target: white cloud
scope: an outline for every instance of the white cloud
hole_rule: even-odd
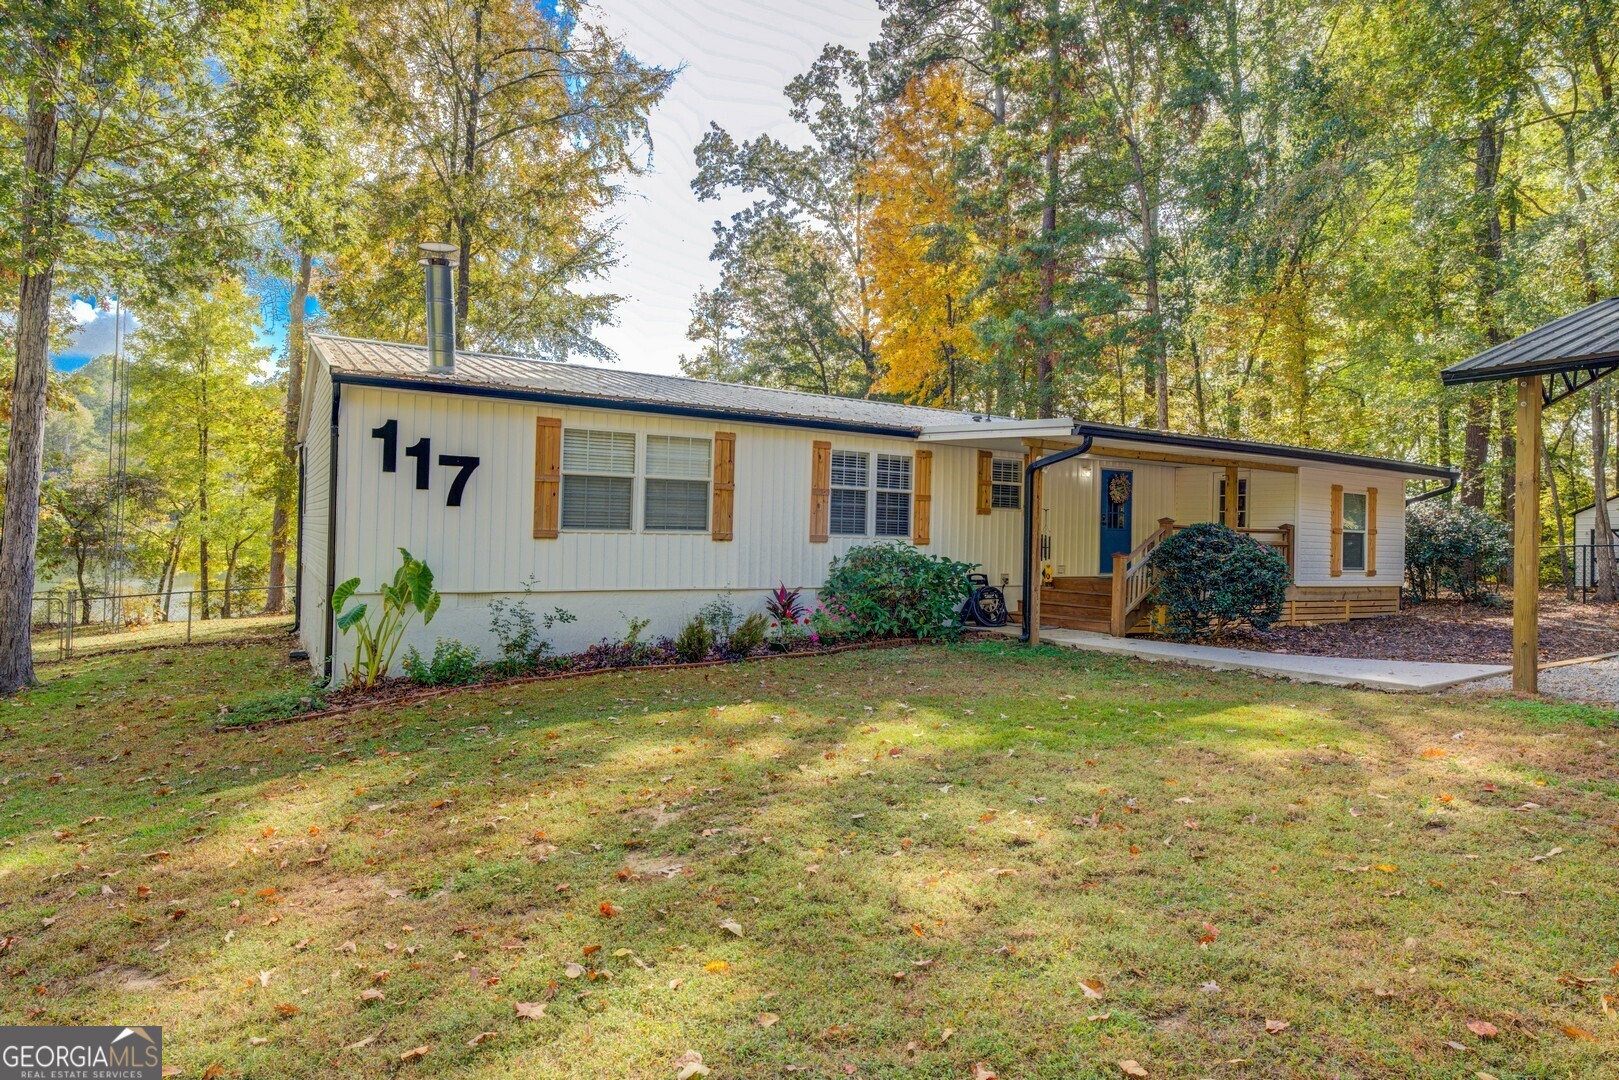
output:
[[[69,344],[60,351],[58,359],[81,362],[112,353],[115,347],[115,337],[120,306],[117,301],[107,301],[105,306],[95,306],[83,299],[75,297],[71,302],[70,314],[78,325]],[[127,345],[127,337],[139,323],[132,312],[124,318],[123,333]]]

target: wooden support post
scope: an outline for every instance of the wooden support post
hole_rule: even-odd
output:
[[[1033,474],[1028,496],[1032,510],[1033,527],[1030,531],[1030,549],[1028,563],[1031,580],[1028,584],[1029,604],[1028,620],[1030,645],[1038,645],[1040,641],[1040,612],[1043,581],[1041,552],[1043,493],[1043,480],[1044,470],[1037,470]],[[1035,459],[1040,452],[1036,449],[1031,449],[1026,456],[1025,464]]]
[[[1540,490],[1542,394],[1539,376],[1528,376],[1517,379],[1513,571],[1513,687],[1515,691],[1533,694],[1538,693],[1538,617],[1539,551],[1541,528]]]
[[[1225,469],[1225,489],[1224,524],[1233,529],[1237,528],[1239,524],[1239,496],[1240,484],[1239,471],[1237,465],[1227,465]]]
[[[1125,626],[1125,608],[1128,602],[1127,581],[1127,566],[1129,554],[1115,551],[1112,558],[1110,614],[1110,634],[1114,637],[1124,637],[1126,633]]]

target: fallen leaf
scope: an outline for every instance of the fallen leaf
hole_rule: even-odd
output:
[[[972,1080],[997,1080],[998,1074],[993,1068],[986,1063],[982,1062],[975,1062],[972,1068]]]
[[[430,1045],[421,1045],[405,1052],[400,1055],[401,1062],[416,1060],[426,1056],[430,1049]]]
[[[739,923],[732,919],[728,919],[723,921],[719,924],[720,928],[730,932],[738,937],[743,937],[743,929]]]
[[[1212,943],[1217,939],[1219,931],[1212,923],[1205,921],[1203,924],[1203,934],[1200,936],[1198,944],[1205,945]]]
[[[1534,862],[1544,861],[1563,853],[1563,849],[1559,847],[1555,847],[1542,855],[1532,856],[1529,861]]]
[[[1104,983],[1099,979],[1079,979],[1079,985],[1087,999],[1100,1000],[1104,998]]]
[[[1561,1026],[1562,1032],[1571,1039],[1587,1041],[1596,1041],[1596,1037],[1593,1034],[1573,1025],[1565,1024]]]
[[[767,1012],[759,1014],[756,1020],[757,1025],[763,1028],[771,1027],[779,1021],[779,1015]]]
[[[1286,1021],[1267,1019],[1265,1022],[1265,1029],[1268,1034],[1275,1034],[1280,1033],[1290,1028],[1290,1023]]]
[[[947,1027],[942,1029],[940,1037],[940,1044],[942,1045],[947,1042],[955,1032],[954,1028]]]
[[[514,1011],[518,1017],[537,1020],[543,1018],[547,1005],[542,1002],[520,1002],[514,1002]]]
[[[1132,1059],[1123,1059],[1116,1062],[1120,1070],[1127,1076],[1140,1078],[1149,1076],[1147,1070],[1136,1061]]]
[[[344,1049],[349,1050],[354,1050],[363,1048],[376,1041],[378,1035],[372,1035],[353,1043],[345,1045]]]
[[[475,1048],[488,1039],[495,1037],[497,1033],[492,1031],[481,1031],[465,1044],[471,1048]]]
[[[677,1075],[677,1080],[688,1080],[695,1076],[708,1076],[711,1070],[703,1064],[701,1054],[694,1050],[688,1050],[677,1059],[675,1063],[678,1070]]]
[[[604,900],[599,906],[598,910],[600,915],[605,918],[610,918],[615,916],[621,912],[622,908]]]
[[[369,988],[362,991],[359,998],[364,1001],[384,1000],[384,991],[373,988]]]
[[[1475,1034],[1482,1038],[1493,1038],[1499,1034],[1499,1029],[1494,1025],[1484,1020],[1469,1020],[1466,1024],[1467,1028]]]
[[[710,961],[705,965],[705,969],[711,973],[720,974],[729,972],[729,965],[727,961],[722,960]]]
[[[565,976],[570,979],[578,978],[585,974],[585,968],[580,964],[573,962],[568,962],[565,966]]]

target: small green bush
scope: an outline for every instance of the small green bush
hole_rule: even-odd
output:
[[[728,651],[737,656],[746,656],[765,644],[769,631],[769,621],[763,613],[756,612],[746,617],[730,634],[727,645]]]
[[[1286,561],[1280,554],[1220,523],[1196,523],[1165,540],[1150,556],[1149,567],[1156,580],[1155,600],[1166,609],[1165,635],[1178,641],[1216,635],[1237,624],[1246,624],[1265,631],[1282,615],[1290,576]]]
[[[687,663],[694,663],[706,660],[714,645],[714,634],[707,621],[700,615],[689,621],[674,640],[673,647],[678,659]]]
[[[1406,512],[1406,574],[1408,590],[1420,601],[1435,599],[1448,588],[1466,602],[1479,602],[1489,595],[1487,581],[1505,569],[1512,554],[1508,525],[1477,508],[1430,501],[1414,505]]]
[[[908,544],[875,544],[856,547],[832,562],[820,594],[829,607],[838,604],[861,632],[881,637],[912,636],[923,638],[955,636],[963,629],[958,613],[971,588],[966,577],[973,565],[923,553]]]
[[[490,603],[490,628],[500,647],[500,658],[492,666],[502,676],[516,676],[541,665],[550,649],[550,643],[541,635],[558,625],[576,622],[576,616],[564,609],[555,606],[550,613],[539,615],[527,604],[533,590],[533,581],[525,584],[523,598],[501,597]]]
[[[431,659],[424,659],[413,646],[408,650],[404,663],[405,675],[415,683],[426,686],[466,685],[477,681],[482,675],[479,656],[476,649],[452,639],[438,638]]]
[[[722,595],[700,607],[696,617],[707,625],[713,644],[723,649],[728,647],[731,635],[740,622],[740,613],[728,595]]]

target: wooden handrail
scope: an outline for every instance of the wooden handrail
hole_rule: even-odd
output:
[[[1110,614],[1110,634],[1116,637],[1124,637],[1131,622],[1130,616],[1153,592],[1153,583],[1148,568],[1148,561],[1153,551],[1177,529],[1173,518],[1160,518],[1158,527],[1129,553],[1113,553]]]

